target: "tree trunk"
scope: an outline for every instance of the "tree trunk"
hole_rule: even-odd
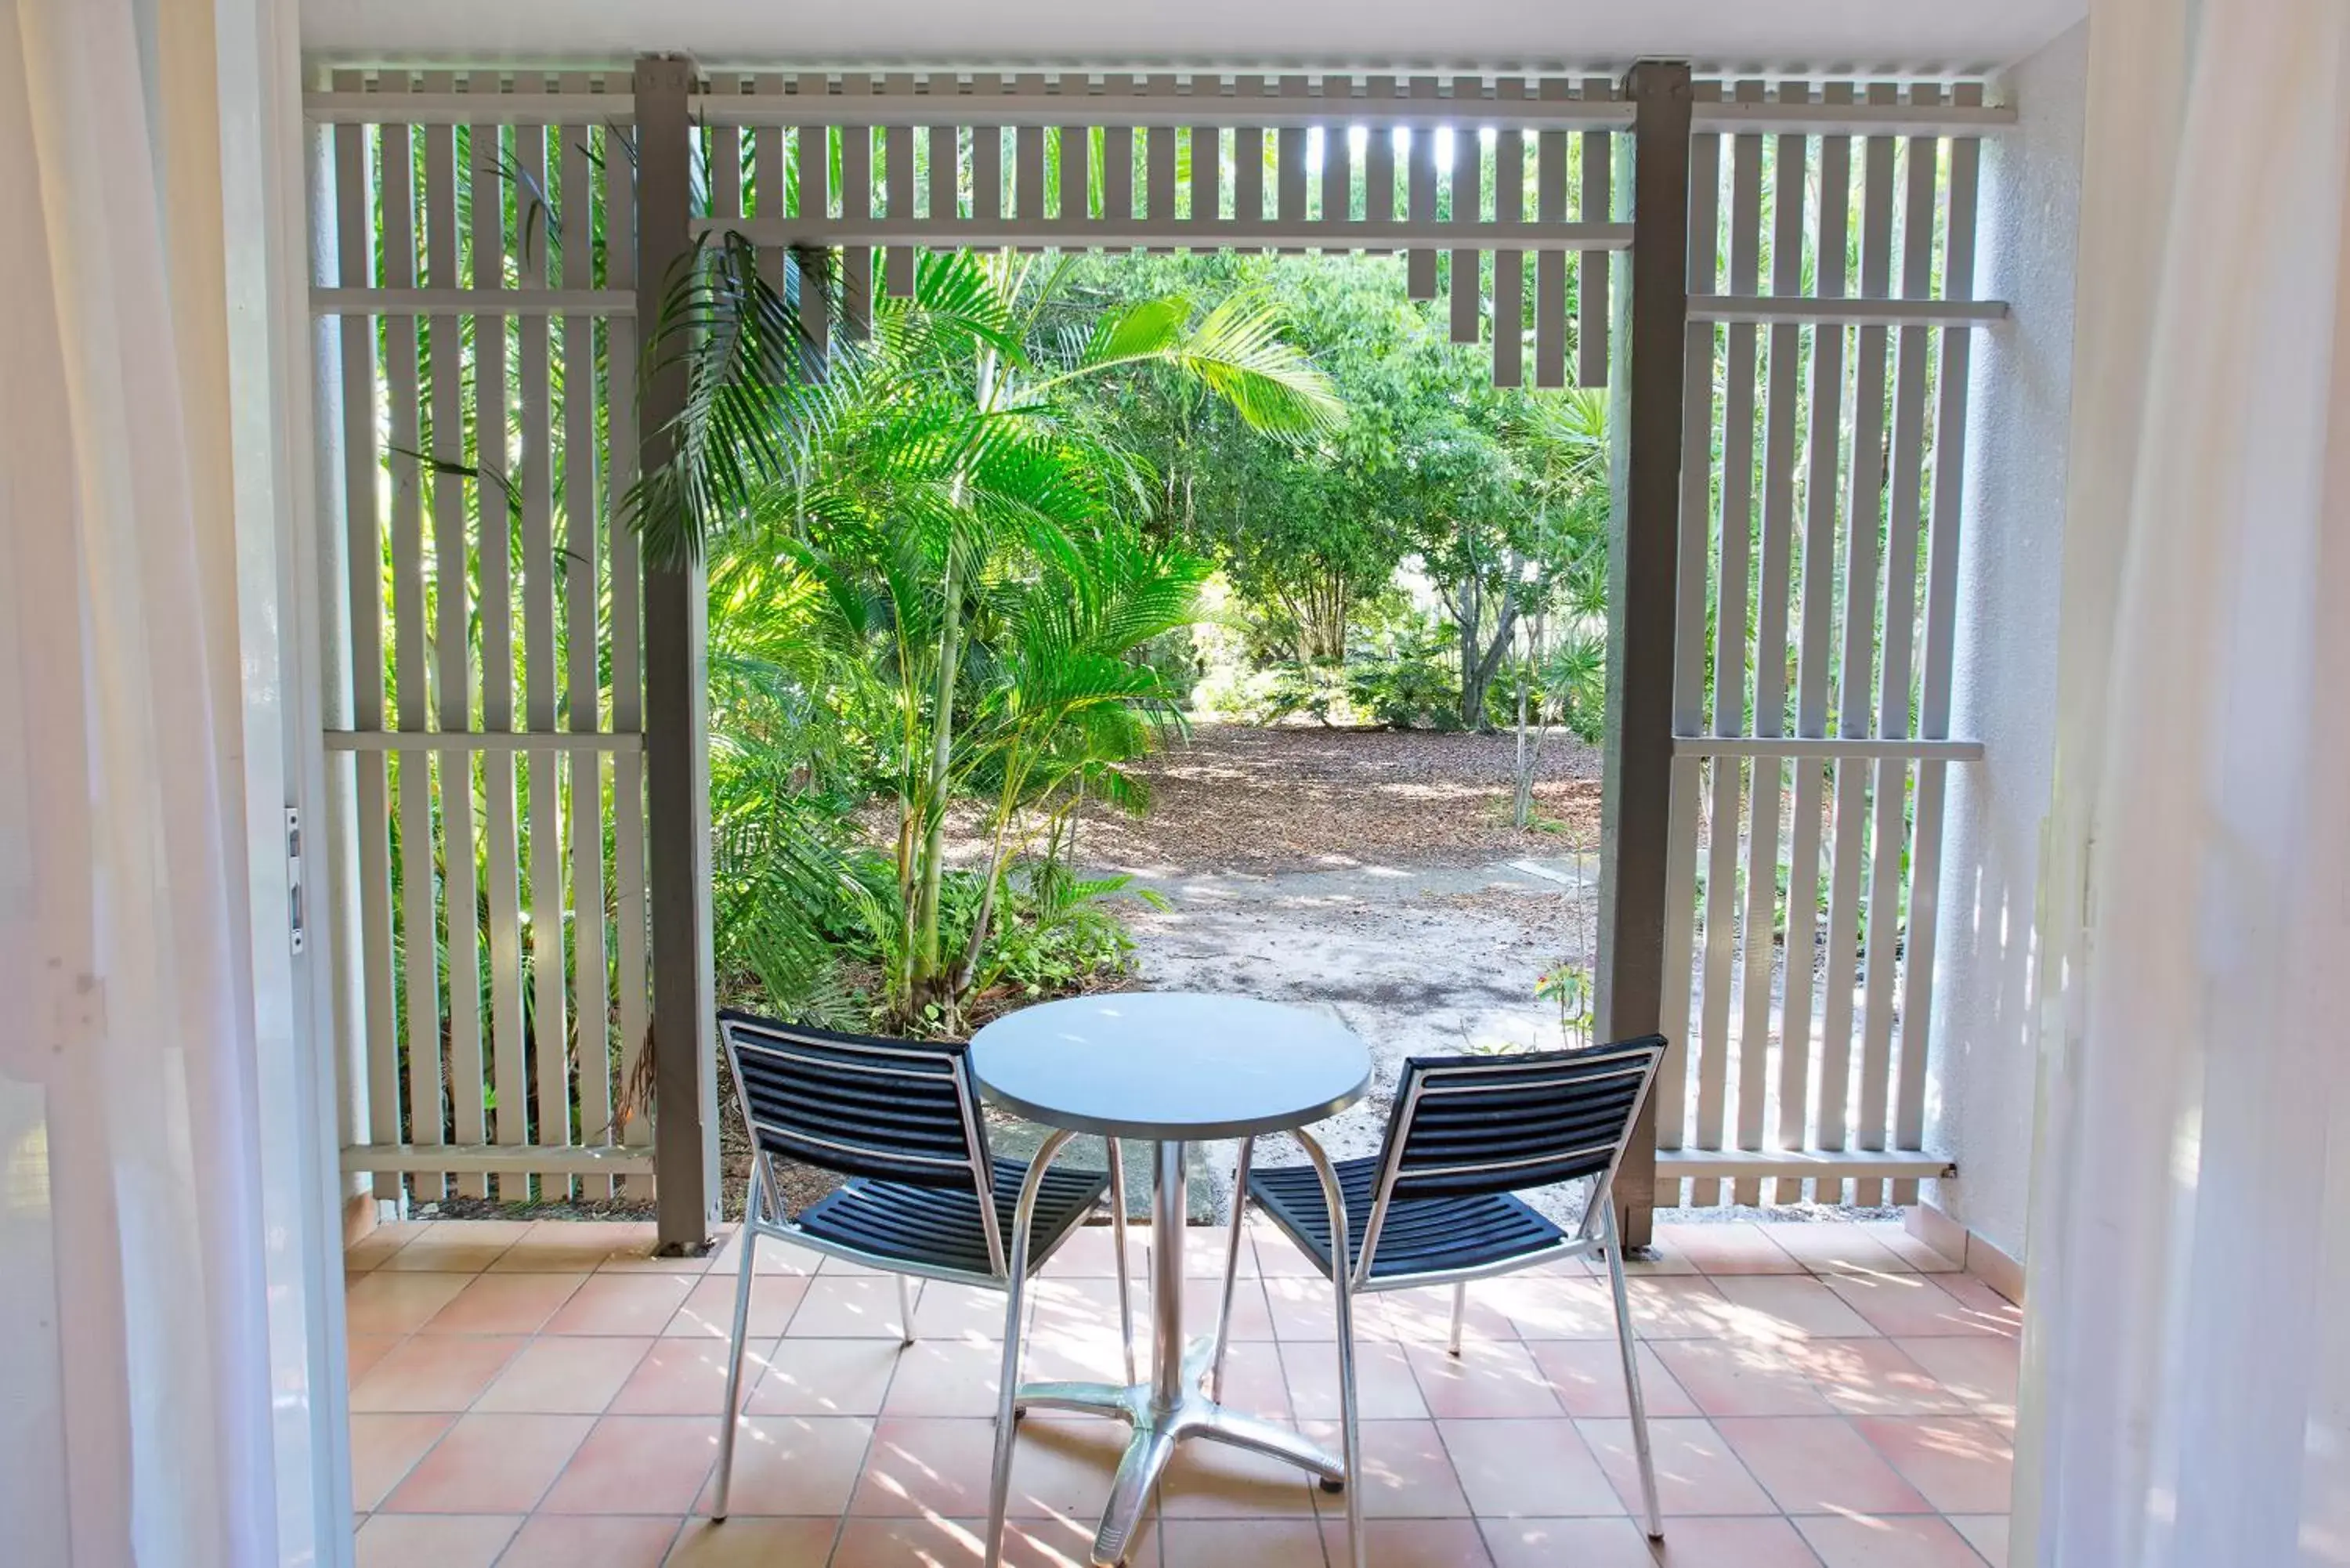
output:
[[[1528,699],[1526,680],[1522,672],[1516,686],[1516,752],[1514,775],[1513,821],[1516,827],[1523,830],[1531,826],[1532,805],[1532,769],[1528,749]]]
[[[961,643],[960,598],[956,543],[951,526],[945,552],[940,641],[932,720],[932,746],[926,784],[927,819],[924,827],[914,925],[914,957],[906,996],[907,1023],[915,1021],[929,1003],[936,1002],[952,1013],[954,981],[941,959],[941,916],[947,795],[951,772],[953,706]],[[992,358],[983,356],[979,368],[978,404],[983,412],[991,406],[995,384]],[[963,480],[958,474],[952,492],[958,512],[963,496]]]
[[[1492,639],[1482,647],[1472,621],[1462,622],[1462,720],[1465,726],[1487,732],[1492,728],[1485,714],[1485,697],[1501,659],[1513,634],[1519,610],[1517,599],[1517,574],[1522,563],[1513,554]],[[1463,602],[1479,603],[1474,587]]]

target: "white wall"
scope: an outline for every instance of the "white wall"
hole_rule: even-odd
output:
[[[1977,338],[1970,384],[1952,734],[1985,743],[1983,762],[1953,768],[1944,843],[1944,921],[1933,1018],[1929,1147],[1957,1159],[1959,1179],[1929,1185],[1929,1199],[2014,1259],[2023,1258],[2037,1061],[2030,1011],[2033,910],[2054,751],[2062,550],[2072,389],[2073,317],[2087,34],[2083,23],[2017,66],[2010,77],[2021,119],[2015,132],[1985,140],[1977,294],[2011,303],[2010,323]]]

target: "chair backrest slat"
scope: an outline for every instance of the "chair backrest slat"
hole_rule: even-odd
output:
[[[1414,1057],[1406,1062],[1388,1138],[1388,1192],[1393,1199],[1472,1196],[1527,1189],[1604,1174],[1616,1159],[1666,1045],[1661,1037],[1651,1036],[1607,1046],[1491,1057]]]
[[[750,1135],[765,1155],[806,1162],[846,1175],[985,1192],[988,1158],[964,1043],[914,1042],[843,1034],[728,1011],[720,1013],[721,1029]]]

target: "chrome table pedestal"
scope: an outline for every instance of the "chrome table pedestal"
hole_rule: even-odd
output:
[[[1186,1151],[1193,1144],[1291,1131],[1316,1167],[1338,1235],[1347,1233],[1343,1198],[1331,1163],[1305,1127],[1356,1103],[1369,1086],[1368,1048],[1339,1022],[1321,1012],[1242,997],[1178,992],[1122,992],[1055,1001],[1004,1015],[981,1029],[971,1043],[972,1071],[990,1104],[1050,1127],[1024,1183],[1007,1244],[1010,1283],[986,1566],[1000,1564],[1017,1412],[1052,1407],[1119,1417],[1132,1430],[1090,1556],[1098,1568],[1124,1563],[1158,1483],[1182,1440],[1205,1438],[1295,1464],[1346,1495],[1349,1526],[1359,1525],[1359,1488],[1346,1485],[1360,1443],[1350,1376],[1341,1378],[1343,1456],[1335,1458],[1293,1431],[1224,1407],[1202,1386],[1216,1379],[1224,1324],[1211,1339],[1191,1345],[1183,1334],[1184,1245],[1188,1207]],[[1077,1133],[1156,1146],[1153,1366],[1148,1382],[1124,1384],[1018,1383],[1028,1236],[1040,1183],[1055,1155]],[[1342,1282],[1334,1302],[1342,1366],[1352,1356],[1348,1294]],[[1226,1275],[1236,1266],[1238,1232],[1232,1232]],[[1359,1568],[1360,1530],[1349,1532]]]
[[[1136,1528],[1180,1441],[1208,1438],[1284,1460],[1317,1476],[1326,1490],[1339,1491],[1347,1480],[1343,1463],[1293,1430],[1230,1409],[1201,1392],[1217,1345],[1212,1337],[1186,1344],[1183,1334],[1184,1239],[1187,1213],[1186,1143],[1168,1140],[1158,1145],[1153,1217],[1153,1375],[1150,1381],[1128,1386],[1069,1382],[1024,1383],[1016,1397],[1016,1409],[1054,1408],[1122,1417],[1133,1429],[1091,1551],[1094,1564],[1123,1563]]]

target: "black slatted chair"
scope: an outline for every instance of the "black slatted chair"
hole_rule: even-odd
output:
[[[713,1516],[725,1518],[756,1242],[770,1236],[893,1273],[898,1277],[902,1343],[913,1343],[911,1280],[918,1277],[1007,1289],[1007,1245],[1027,1165],[991,1157],[966,1044],[904,1041],[845,1034],[722,1010],[719,1021],[743,1115],[755,1148],[743,1231]],[[1026,1271],[1032,1276],[1075,1231],[1107,1189],[1112,1192],[1121,1310],[1130,1367],[1133,1355],[1124,1232],[1126,1210],[1116,1143],[1111,1143],[1109,1170],[1053,1169],[1043,1177],[1033,1216]],[[843,1175],[847,1183],[790,1220],[785,1217],[773,1168],[775,1160],[799,1161]]]
[[[1454,1286],[1449,1349],[1459,1355],[1467,1282],[1561,1259],[1604,1252],[1610,1279],[1649,1535],[1661,1540],[1654,1473],[1615,1222],[1612,1186],[1618,1162],[1667,1045],[1661,1037],[1591,1048],[1492,1056],[1414,1057],[1404,1064],[1382,1152],[1335,1165],[1348,1224],[1344,1265],[1351,1294],[1451,1283]],[[1252,1144],[1243,1142],[1227,1262],[1224,1304],[1213,1376],[1218,1385],[1246,1201],[1254,1201],[1329,1278],[1336,1251],[1320,1178],[1312,1165],[1250,1171]],[[1571,1234],[1523,1201],[1520,1191],[1575,1180],[1591,1182],[1582,1223]],[[1342,1345],[1342,1376],[1353,1378],[1353,1357]]]

